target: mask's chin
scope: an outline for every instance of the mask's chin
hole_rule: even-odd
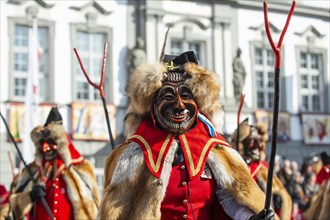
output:
[[[247,160],[248,158],[250,162],[255,161],[259,161],[260,159],[260,153],[258,149],[257,149],[250,151],[248,156],[246,156]]]
[[[193,123],[188,120],[178,124],[179,123],[173,123],[173,125],[174,127],[170,130],[174,133],[181,134],[187,132],[190,128],[191,127],[190,124]]]
[[[180,118],[180,116],[168,117],[162,117],[158,118],[158,123],[162,128],[164,130],[168,132],[177,134],[181,134],[185,133],[192,128],[194,123],[195,123],[195,119],[194,118],[190,118],[189,114],[188,116],[183,119],[183,117]]]
[[[49,150],[51,151],[46,151],[48,152],[44,153],[44,157],[46,161],[49,161],[55,159],[57,157],[57,153],[59,153],[55,150]]]

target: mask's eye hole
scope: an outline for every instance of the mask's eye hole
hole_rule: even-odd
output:
[[[186,92],[182,92],[184,93],[181,93],[181,98],[186,99],[190,99],[193,97],[189,94],[191,93]]]
[[[164,94],[163,98],[166,100],[170,100],[173,99],[174,95],[172,93],[166,92],[168,93]]]

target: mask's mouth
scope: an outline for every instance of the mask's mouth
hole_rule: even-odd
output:
[[[42,144],[42,150],[45,160],[51,160],[56,158],[57,156],[58,151],[58,147],[55,143],[54,141],[50,140],[46,141],[45,140]]]
[[[171,121],[175,122],[176,123],[181,123],[187,120],[189,120],[190,116],[190,114],[189,110],[186,109],[181,112],[179,114],[178,112],[174,114],[169,113],[168,115]]]
[[[259,156],[260,155],[260,151],[259,148],[255,148],[255,149],[250,150],[253,155]]]

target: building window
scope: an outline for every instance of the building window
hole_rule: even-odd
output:
[[[27,25],[14,22],[13,26],[12,55],[13,59],[12,66],[12,75],[11,73],[12,81],[11,91],[10,93],[13,100],[18,101],[24,101],[26,94],[26,90],[27,82],[29,74],[29,67],[31,62],[29,52],[30,41],[32,26]],[[50,70],[49,65],[49,27],[43,25],[38,27],[38,35],[39,71],[39,79],[38,88],[39,100],[42,102],[49,101],[50,92],[49,81]]]
[[[323,58],[321,53],[300,52],[299,57],[300,57],[299,62],[300,62],[299,67],[300,90],[301,102],[301,110],[305,112],[318,112],[322,111],[321,101],[322,95],[322,89],[321,91],[322,86],[321,82],[322,72],[322,58]]]
[[[205,60],[204,55],[203,47],[204,43],[201,41],[189,40],[176,39],[172,39],[171,42],[171,48],[170,48],[172,56],[173,55],[179,55],[185,51],[194,51],[199,62],[201,63]]]
[[[260,108],[270,110],[273,108],[274,86],[274,70],[273,72],[274,64],[274,55],[271,49],[266,49],[256,46],[254,48],[254,69],[255,75],[256,91],[257,97],[256,95],[256,99],[257,108]]]
[[[75,42],[77,50],[82,61],[85,69],[90,79],[97,84],[99,83],[101,75],[103,60],[104,43],[108,41],[108,33],[104,32],[90,32],[83,30],[77,29],[75,33]],[[100,95],[98,90],[93,87],[89,85],[84,75],[77,59],[75,57],[74,78],[74,99],[80,101],[84,101],[91,102],[100,100]]]

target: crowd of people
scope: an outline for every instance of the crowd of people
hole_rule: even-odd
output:
[[[274,172],[272,192],[273,197],[272,201],[274,209],[281,219],[301,220],[304,219],[308,220],[313,219],[329,219],[328,206],[330,197],[329,193],[330,183],[330,158],[326,152],[314,153],[311,157],[304,158],[303,163],[299,166],[297,162],[286,158],[284,156],[276,155],[274,167]],[[250,124],[248,118],[241,122],[231,137],[231,145],[237,150],[248,165],[252,176],[260,188],[266,192],[266,188],[268,173],[268,163],[266,159],[266,153],[265,149],[269,137],[265,125],[261,124],[254,125]]]
[[[276,176],[280,179],[290,195],[292,199],[292,219],[296,220],[307,219],[319,219],[309,215],[313,212],[315,208],[319,208],[318,212],[322,212],[322,208],[313,206],[313,202],[315,202],[325,189],[329,183],[330,173],[330,157],[324,152],[320,153],[316,153],[313,155],[304,159],[303,163],[299,166],[297,162],[292,160],[287,159],[283,156],[277,156],[275,162],[275,167],[274,171]],[[323,200],[327,200],[324,197]]]

